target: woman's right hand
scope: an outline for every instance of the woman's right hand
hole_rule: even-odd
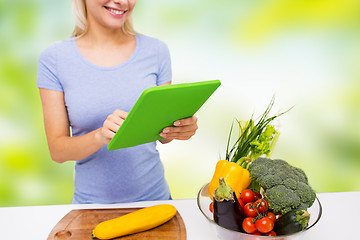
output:
[[[100,129],[99,133],[102,143],[107,144],[109,143],[124,121],[128,114],[129,113],[118,109],[108,116],[107,118],[104,122],[103,125]]]

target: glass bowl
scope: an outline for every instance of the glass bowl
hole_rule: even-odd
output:
[[[209,211],[209,206],[212,200],[210,198],[208,193],[208,189],[209,183],[200,189],[197,198],[197,203],[199,208],[202,213],[210,222],[214,223],[219,239],[223,239],[242,240],[293,240],[304,239],[309,229],[313,227],[320,219],[322,214],[322,208],[319,199],[317,198],[312,206],[307,210],[310,214],[310,220],[307,228],[301,231],[288,235],[283,235],[274,237],[270,236],[258,236],[230,230],[219,225],[213,221],[213,214]]]

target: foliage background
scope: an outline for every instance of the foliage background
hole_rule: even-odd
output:
[[[159,146],[173,198],[194,198],[201,186],[210,180],[217,160],[224,155],[228,133],[233,119],[248,120],[251,115],[258,116],[264,111],[272,96],[276,95],[274,113],[296,105],[290,112],[280,118],[276,123],[281,133],[273,157],[283,159],[305,170],[314,189],[318,192],[360,191],[360,153],[360,53],[360,2],[355,0],[273,0],[267,1],[227,0],[222,2],[211,0],[154,1],[138,1],[134,14],[135,28],[140,32],[161,39],[169,45],[172,56],[174,83],[221,79],[222,85],[219,89],[197,114],[200,128],[192,140]],[[37,61],[41,51],[54,41],[67,38],[72,31],[73,23],[70,1],[20,0],[5,0],[0,3],[0,207],[12,206],[66,204],[71,202],[73,187],[73,163],[56,164],[50,159],[43,127],[41,105],[36,84]]]

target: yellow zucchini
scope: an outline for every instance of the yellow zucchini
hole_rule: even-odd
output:
[[[151,229],[160,225],[168,221],[176,215],[177,210],[173,205],[167,204],[162,204],[144,208],[143,208],[125,215],[121,216],[117,218],[105,221],[98,224],[92,232],[92,237],[100,239],[110,239],[139,232],[145,231]]]

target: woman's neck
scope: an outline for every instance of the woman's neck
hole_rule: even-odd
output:
[[[124,33],[124,32],[121,28],[115,29],[111,29],[105,28],[96,24],[90,24],[90,21],[89,23],[88,30],[82,37],[86,42],[88,44],[92,46],[100,46],[104,47],[108,46],[121,45],[125,43],[130,40],[132,36],[128,34]]]
[[[83,57],[93,64],[105,67],[115,66],[120,64],[126,61],[134,53],[136,46],[136,40],[134,36],[129,34],[125,34],[122,29],[118,29],[110,31],[111,29],[102,30],[102,28],[95,28],[89,27],[88,31],[84,34],[76,38],[76,43]]]

